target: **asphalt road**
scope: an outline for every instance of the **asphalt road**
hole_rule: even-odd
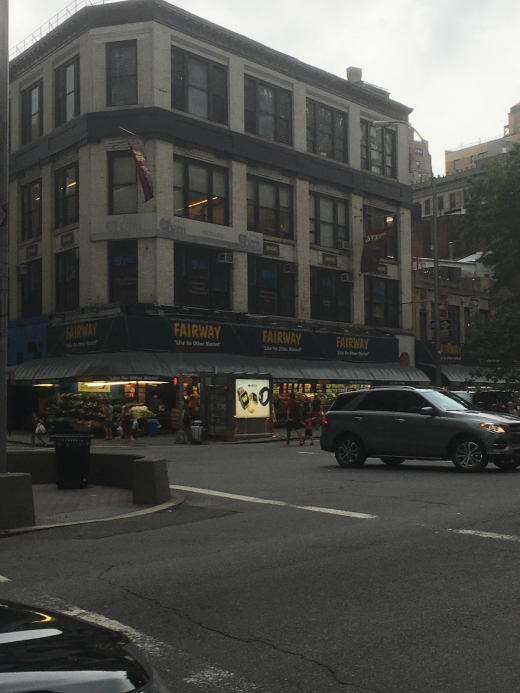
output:
[[[171,484],[184,487],[185,505],[147,517],[39,532],[0,540],[0,582],[0,595],[65,610],[128,630],[156,665],[173,692],[260,693],[324,693],[377,691],[381,693],[512,693],[520,690],[520,673],[518,625],[520,621],[520,471],[504,473],[490,465],[482,475],[461,475],[448,463],[409,462],[397,469],[389,469],[377,460],[369,460],[363,469],[344,470],[316,446],[282,448],[280,444],[216,445],[154,448],[168,456]]]

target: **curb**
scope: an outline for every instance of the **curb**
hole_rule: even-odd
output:
[[[169,508],[178,506],[184,503],[185,499],[181,494],[171,491],[171,500],[159,505],[114,516],[64,523],[58,523],[46,525],[39,525],[13,529],[4,530],[0,530],[0,539],[15,535],[25,534],[45,530],[88,524],[112,521],[132,518],[156,513]]]

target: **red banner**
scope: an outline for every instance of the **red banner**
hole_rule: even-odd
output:
[[[145,203],[154,197],[153,180],[147,164],[146,157],[143,150],[140,145],[133,143],[128,140],[128,144],[132,152],[144,196]]]
[[[372,272],[377,272],[381,258],[383,257],[384,248],[387,237],[387,229],[382,230],[368,230],[365,236],[361,260],[361,273]]]

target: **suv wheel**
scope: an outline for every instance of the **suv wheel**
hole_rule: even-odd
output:
[[[393,467],[401,465],[402,463],[406,461],[406,458],[402,457],[380,457],[381,461],[385,463],[388,466]]]
[[[361,467],[365,463],[367,456],[363,444],[354,436],[350,435],[346,435],[337,442],[335,453],[336,459],[339,465],[346,468]]]
[[[483,446],[477,439],[469,437],[462,437],[454,442],[452,449],[452,462],[458,471],[469,473],[480,472],[487,466],[488,460],[486,452]]]
[[[493,462],[495,466],[504,471],[510,471],[520,467],[520,461],[510,461],[500,460],[496,460]]]

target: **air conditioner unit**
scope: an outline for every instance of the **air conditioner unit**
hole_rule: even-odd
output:
[[[22,264],[17,267],[18,275],[27,275],[28,273],[28,268],[27,264]]]
[[[348,241],[340,241],[339,244],[339,250],[350,250],[350,242]]]
[[[217,259],[218,263],[227,264],[233,264],[233,253],[219,253]]]
[[[286,263],[284,266],[284,273],[289,274],[293,274],[293,275],[297,274],[297,265],[294,263]]]
[[[352,280],[352,276],[350,272],[345,272],[340,274],[340,281],[344,283],[353,281]]]

